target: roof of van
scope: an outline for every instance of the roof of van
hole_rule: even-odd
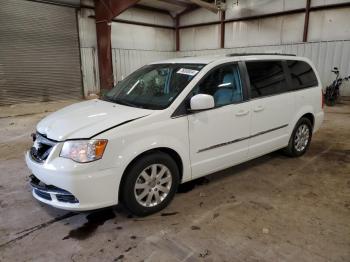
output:
[[[230,58],[236,57],[240,57],[242,60],[245,59],[269,59],[273,58],[278,59],[286,59],[286,57],[294,59],[296,58],[296,56],[292,54],[288,54],[268,53],[232,53],[234,54],[213,55],[207,56],[187,57],[177,58],[166,60],[159,61],[151,63],[152,64],[170,64],[174,63],[174,64],[178,63],[189,64],[208,64],[215,61],[226,60]]]

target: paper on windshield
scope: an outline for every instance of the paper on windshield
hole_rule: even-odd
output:
[[[199,71],[190,69],[182,68],[178,70],[177,73],[179,74],[183,74],[192,76],[196,75]]]

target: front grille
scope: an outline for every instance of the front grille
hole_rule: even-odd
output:
[[[47,138],[43,135],[39,133],[36,133],[33,137],[34,142],[33,146],[30,150],[30,154],[33,160],[40,163],[44,162],[48,157],[51,151],[56,144],[57,142],[53,140]]]
[[[49,193],[44,192],[36,189],[34,189],[34,193],[38,196],[44,199],[48,200],[52,200],[52,199]]]

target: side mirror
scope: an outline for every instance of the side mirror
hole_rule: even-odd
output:
[[[197,111],[209,109],[214,108],[215,104],[213,96],[204,94],[196,94],[198,95],[193,96],[190,101],[190,107],[191,111]]]

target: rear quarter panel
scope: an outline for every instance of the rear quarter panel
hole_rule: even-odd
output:
[[[289,131],[291,134],[298,120],[304,115],[308,113],[313,114],[315,120],[314,127],[314,132],[316,132],[320,126],[323,120],[322,96],[322,86],[320,78],[316,69],[312,62],[306,58],[296,58],[299,60],[305,61],[311,66],[317,78],[318,82],[317,86],[294,91],[295,109],[295,116],[291,123]]]

